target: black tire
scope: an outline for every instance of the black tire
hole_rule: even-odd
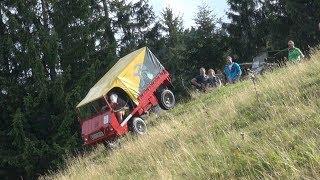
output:
[[[160,91],[158,98],[160,107],[165,110],[169,110],[172,109],[175,105],[175,97],[172,91],[168,89],[163,89],[165,90]]]
[[[134,117],[131,124],[131,128],[132,132],[136,133],[134,134],[142,135],[146,133],[147,129],[146,125],[143,119],[139,117]]]

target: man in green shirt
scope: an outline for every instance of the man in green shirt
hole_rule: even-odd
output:
[[[302,58],[306,57],[304,55],[299,48],[296,48],[293,41],[290,40],[288,43],[288,48],[289,46],[288,51],[289,51],[288,54],[288,58],[289,62],[299,62],[301,59]]]

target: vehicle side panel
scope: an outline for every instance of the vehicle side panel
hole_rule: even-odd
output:
[[[156,94],[157,90],[161,87],[165,87],[169,85],[171,82],[170,76],[168,72],[165,70],[163,70],[152,82],[144,92],[138,97],[139,103],[135,110],[137,110],[133,113],[135,116],[139,116],[141,115],[146,111],[147,111],[153,106],[155,106],[159,104]]]

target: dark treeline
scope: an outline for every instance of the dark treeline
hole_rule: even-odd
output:
[[[224,63],[225,56],[231,54],[238,54],[240,62],[250,62],[253,56],[262,51],[286,48],[287,40],[292,39],[304,50],[317,44],[319,40],[319,33],[317,28],[320,18],[320,0],[301,1],[277,0],[268,1],[258,0],[228,0],[229,7],[228,16],[231,23],[224,23],[217,19],[209,8],[203,4],[194,16],[195,27],[187,28],[183,26],[182,17],[176,16],[171,9],[164,9],[160,17],[156,17],[150,4],[147,0],[137,0],[132,2],[127,0],[1,0],[0,5],[0,106],[1,113],[0,134],[0,179],[23,177],[28,178],[34,178],[48,170],[63,166],[64,156],[82,149],[79,125],[76,117],[75,106],[86,94],[92,85],[122,56],[143,46],[148,46],[158,57],[164,65],[172,74],[178,93],[183,94],[182,82],[188,83],[192,76],[198,73],[198,68],[202,66],[209,68],[220,69]]]

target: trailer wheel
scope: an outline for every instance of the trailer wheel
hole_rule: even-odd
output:
[[[167,110],[172,109],[175,105],[175,97],[172,91],[168,89],[165,89],[161,91],[159,97],[159,102],[160,102],[159,104],[161,108]]]
[[[142,135],[146,133],[147,129],[146,125],[143,119],[139,117],[134,117],[131,124],[132,128],[132,130],[135,134]]]

